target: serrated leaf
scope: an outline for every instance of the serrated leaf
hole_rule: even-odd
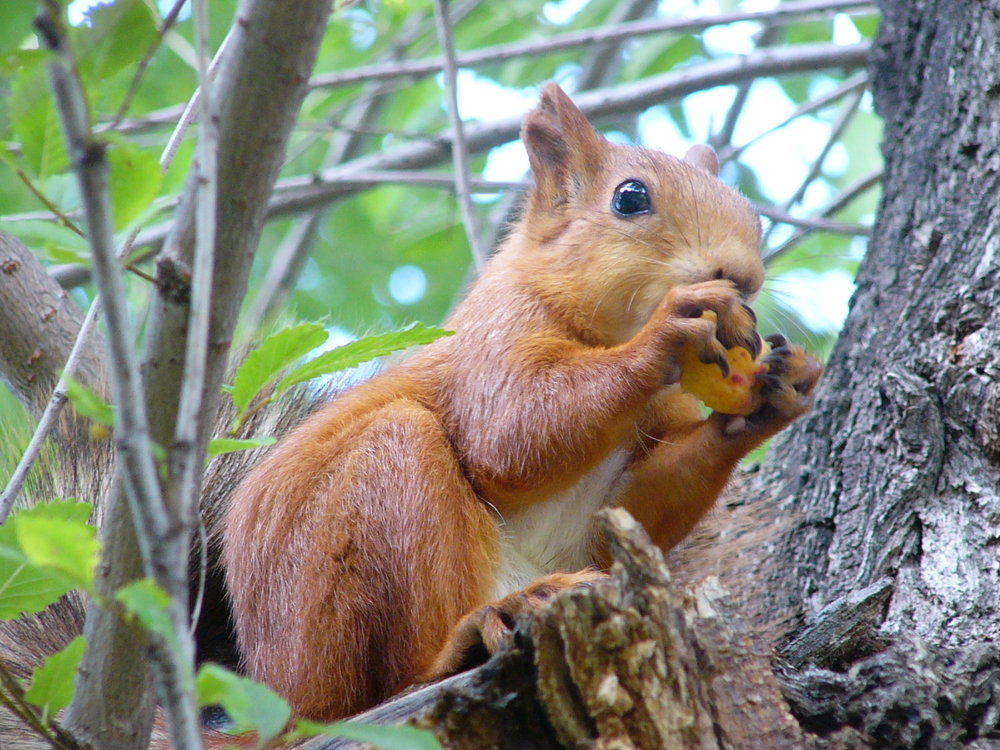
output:
[[[168,642],[173,641],[173,629],[168,611],[170,603],[169,595],[153,581],[149,579],[141,579],[123,587],[116,592],[115,599],[120,603],[131,613],[137,617],[139,621],[147,630],[160,636]]]
[[[284,329],[273,334],[264,340],[259,347],[249,354],[239,368],[234,378],[231,394],[239,415],[243,414],[261,390],[276,379],[286,367],[326,341],[328,334],[320,323],[303,323],[293,327]]]
[[[84,521],[41,516],[24,513],[13,519],[16,536],[27,562],[39,568],[55,571],[64,576],[67,581],[88,591],[92,590],[95,569],[99,560],[100,547],[95,528]]]
[[[256,730],[259,738],[259,746],[263,746],[283,730],[291,716],[291,710],[287,702],[267,687],[248,678],[238,675],[215,664],[205,664],[200,669],[196,680],[199,705],[221,705],[240,731]]]
[[[66,377],[67,389],[67,396],[74,409],[79,415],[105,426],[113,426],[114,420],[114,413],[112,407],[106,402],[94,391],[71,377]]]
[[[71,501],[58,501],[49,503],[41,503],[29,509],[17,511],[0,528],[0,619],[14,619],[23,613],[28,614],[40,611],[73,588],[75,583],[60,571],[36,566],[30,563],[18,540],[17,521],[20,517],[37,518],[49,518],[65,522],[86,523],[91,511],[90,504]]]
[[[430,343],[439,338],[454,334],[450,331],[417,323],[403,330],[369,336],[331,350],[312,359],[288,373],[278,384],[276,391],[280,392],[295,384],[308,381],[314,378],[350,368],[379,357],[414,346]]]
[[[336,737],[371,744],[383,750],[442,750],[441,744],[430,731],[407,726],[386,726],[349,722],[339,722],[324,724],[306,720],[298,720],[293,731],[285,738],[290,741],[302,738],[322,735]]]
[[[108,150],[107,155],[109,167],[109,193],[112,205],[115,228],[120,230],[138,217],[157,196],[163,177],[157,158],[151,154],[131,144],[122,143],[112,145]]]
[[[215,456],[272,445],[277,442],[276,438],[272,436],[261,437],[246,439],[216,438],[210,441],[208,447],[208,455]]]
[[[62,650],[46,658],[42,665],[33,672],[31,686],[24,695],[25,700],[42,709],[43,717],[48,717],[69,705],[74,693],[74,676],[82,658],[85,646],[85,639],[82,635],[76,637]]]

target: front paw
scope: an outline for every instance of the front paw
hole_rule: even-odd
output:
[[[767,372],[756,376],[760,384],[760,395],[764,403],[771,406],[783,416],[793,419],[806,412],[812,404],[812,393],[823,371],[822,364],[802,348],[790,344],[784,336],[777,334],[766,338],[772,348],[763,359],[762,363],[767,366]]]
[[[718,365],[724,378],[729,376],[731,360],[727,355],[727,350],[737,347],[747,350],[754,359],[760,354],[761,340],[756,331],[756,318],[751,308],[745,304],[739,291],[731,281],[721,279],[676,287],[664,298],[665,325],[673,334],[674,357],[671,366],[677,373],[672,377],[668,376],[666,382],[676,382],[686,354],[705,364]]]
[[[745,417],[731,417],[726,420],[724,430],[728,436],[747,431],[766,437],[775,434],[811,408],[813,392],[823,370],[822,364],[802,348],[790,344],[784,336],[777,334],[765,339],[771,348],[760,361],[762,372],[756,375],[754,406],[750,414]]]
[[[419,681],[428,683],[474,667],[485,662],[489,657],[512,639],[518,616],[534,612],[542,607],[562,590],[580,586],[591,586],[597,581],[607,578],[607,574],[588,569],[573,573],[556,573],[541,577],[525,588],[477,609],[464,617],[455,628],[431,668],[420,677]]]

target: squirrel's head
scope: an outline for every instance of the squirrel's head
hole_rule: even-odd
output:
[[[719,162],[712,148],[695,145],[682,160],[645,148],[612,144],[601,136],[557,84],[544,86],[539,104],[526,118],[522,131],[535,182],[522,218],[521,233],[530,241],[526,247],[540,255],[537,264],[526,258],[547,277],[538,287],[549,290],[564,306],[571,291],[573,311],[589,329],[610,342],[629,338],[648,318],[655,306],[672,286],[722,278],[733,281],[749,301],[763,284],[764,272],[759,250],[760,226],[757,214],[744,197],[718,179]]]

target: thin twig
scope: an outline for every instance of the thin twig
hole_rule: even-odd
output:
[[[444,82],[449,120],[452,128],[452,149],[456,195],[460,208],[474,263],[477,269],[481,270],[485,263],[487,257],[482,245],[479,223],[471,197],[471,191],[469,183],[468,150],[465,139],[463,125],[458,106],[457,85],[457,69],[451,29],[447,9],[447,0],[435,0],[434,8],[438,37],[444,56]]]
[[[728,146],[720,151],[720,161],[725,162],[736,158],[747,149],[765,137],[784,127],[796,119],[805,115],[814,113],[833,102],[838,100],[847,95],[857,91],[866,89],[868,85],[868,71],[862,71],[844,81],[829,91],[796,107],[794,111],[780,122],[755,135],[749,140],[738,146]]]
[[[123,119],[134,97],[138,91],[141,81],[148,66],[156,52],[161,45],[164,37],[174,23],[187,0],[175,0],[175,3],[163,20],[158,31],[157,38],[150,46],[138,64],[127,91],[118,109],[107,129],[115,129]]]
[[[881,181],[884,171],[880,168],[858,180],[846,189],[819,213],[823,216],[830,216],[843,208],[866,191]],[[818,227],[807,227],[796,232],[780,246],[765,254],[764,261],[769,264],[786,253],[808,235]]]
[[[200,87],[193,94],[185,106],[165,147],[161,161],[161,168],[163,160],[172,161],[200,107]],[[232,32],[230,29],[220,46],[208,69],[208,80],[213,79],[231,38]]]
[[[75,373],[90,344],[90,338],[96,321],[100,313],[100,299],[96,298],[92,303],[64,366],[63,372],[30,440],[0,498],[0,524],[4,523],[9,515],[28,475],[39,455],[46,439],[55,427],[59,415],[67,400],[67,377]]]
[[[77,226],[75,222],[45,195],[34,183],[28,174],[22,169],[10,162],[10,165],[22,182],[29,190],[58,220],[58,222],[81,237],[85,236],[85,233]]]
[[[822,217],[796,217],[777,207],[765,206],[758,206],[756,208],[759,214],[774,222],[778,223],[836,234],[851,236],[870,236],[872,227],[866,225],[840,222]]]
[[[3,661],[0,659],[0,703],[27,725],[37,734],[51,745],[54,750],[80,750],[81,744],[66,730],[49,716],[47,723],[43,722],[36,708],[30,705],[25,698],[25,691]]]
[[[197,155],[196,237],[191,282],[192,296],[189,315],[183,379],[176,425],[175,443],[171,451],[171,474],[173,494],[170,504],[176,523],[185,528],[193,524],[198,460],[197,425],[200,417],[209,335],[215,236],[217,192],[216,148],[217,132],[213,109],[212,91],[207,62],[207,14],[204,0],[194,0],[196,33],[200,83],[200,122]]]
[[[700,31],[712,26],[744,21],[782,21],[818,13],[844,12],[850,9],[874,9],[874,4],[869,0],[806,0],[802,2],[787,2],[768,10],[747,12],[733,12],[687,19],[662,19],[626,22],[616,25],[568,33],[538,41],[500,45],[460,55],[455,59],[459,68],[473,67],[523,56],[537,55],[614,40],[624,40],[657,33],[688,33]],[[312,88],[329,88],[368,81],[437,74],[443,70],[444,60],[440,57],[389,65],[381,64],[360,67],[338,73],[316,76],[309,82]]]
[[[168,611],[173,629],[169,639],[174,648],[161,644],[152,650],[158,680],[176,747],[184,748],[200,747],[200,735],[193,693],[193,642],[187,627],[186,598],[177,599],[174,569],[186,570],[186,556],[174,560],[174,530],[164,502],[150,436],[137,355],[132,337],[124,283],[114,250],[110,205],[107,187],[108,168],[105,145],[92,137],[84,92],[75,71],[61,8],[57,0],[42,0],[45,13],[35,20],[42,36],[55,55],[49,66],[49,76],[67,146],[77,175],[88,227],[95,272],[105,311],[111,367],[111,385],[116,407],[116,442],[145,572],[172,595]]]
[[[826,140],[820,152],[812,162],[804,178],[797,189],[788,199],[783,202],[781,207],[784,211],[788,211],[802,199],[809,187],[821,173],[823,164],[830,151],[840,138],[855,114],[865,91],[864,89],[857,89],[843,106],[841,111],[828,132]],[[766,244],[773,231],[773,224],[764,235],[763,242]]]

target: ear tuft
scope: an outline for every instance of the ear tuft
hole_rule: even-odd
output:
[[[541,90],[539,104],[527,115],[522,130],[522,139],[528,154],[539,197],[554,205],[564,202],[568,197],[566,190],[575,177],[583,177],[599,165],[603,152],[603,138],[593,128],[583,114],[566,93],[556,83],[548,83]]]
[[[699,168],[711,175],[717,177],[720,169],[720,165],[718,157],[715,151],[711,146],[702,144],[696,144],[690,148],[684,156],[683,160],[691,165]]]

